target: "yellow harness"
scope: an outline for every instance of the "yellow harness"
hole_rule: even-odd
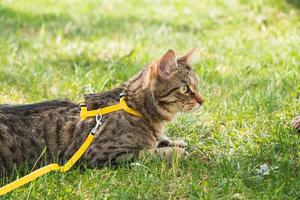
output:
[[[80,118],[82,121],[90,117],[96,117],[96,125],[91,131],[85,141],[72,157],[68,160],[66,164],[62,166],[56,163],[50,164],[34,171],[31,173],[4,186],[0,188],[0,196],[3,195],[28,183],[43,175],[52,171],[56,171],[65,172],[69,170],[81,157],[93,141],[97,130],[102,124],[102,115],[103,115],[117,111],[122,110],[135,116],[142,117],[142,115],[137,111],[129,107],[128,106],[123,96],[118,104],[102,108],[96,110],[92,110],[88,111],[86,105],[81,105]]]

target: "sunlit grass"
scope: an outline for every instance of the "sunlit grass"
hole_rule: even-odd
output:
[[[5,0],[0,2],[0,103],[29,103],[58,98],[69,98],[75,101],[81,100],[86,86],[90,85],[94,91],[103,91],[113,88],[126,80],[144,66],[171,47],[181,54],[197,45],[202,49],[194,68],[201,78],[200,88],[206,101],[204,106],[197,112],[179,116],[175,122],[169,125],[167,131],[170,136],[184,138],[189,144],[190,156],[184,160],[170,164],[159,160],[146,160],[135,166],[121,166],[116,169],[81,169],[76,168],[65,174],[58,173],[47,175],[5,196],[6,199],[159,199],[300,199],[300,137],[289,126],[291,119],[300,112],[300,7],[296,0],[281,0],[181,1],[70,1],[17,1]],[[267,166],[267,170],[262,172],[263,166]],[[6,178],[1,184],[7,183]]]

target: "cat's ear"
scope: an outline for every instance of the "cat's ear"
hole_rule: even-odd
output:
[[[158,60],[156,68],[157,66],[156,72],[158,76],[164,79],[168,78],[171,75],[175,68],[177,68],[177,61],[175,51],[171,49],[170,49]]]
[[[174,69],[178,67],[177,65],[177,61],[175,51],[171,49],[169,49],[161,58],[155,61],[149,65],[146,78],[145,77],[143,88],[145,88],[149,86],[150,80],[157,79],[157,78],[166,79],[173,73]]]
[[[185,63],[189,65],[192,65],[195,61],[195,53],[199,50],[197,49],[199,48],[195,47],[188,52],[182,56],[181,56],[176,60],[179,62]]]

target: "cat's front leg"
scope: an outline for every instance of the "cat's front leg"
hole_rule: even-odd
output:
[[[168,138],[168,137],[164,135],[160,137],[158,141],[157,147],[159,148],[166,147],[174,147],[187,148],[187,144],[184,140],[180,139],[173,140]]]
[[[156,157],[170,161],[174,159],[175,158],[182,158],[188,154],[184,148],[176,147],[163,147],[159,148],[154,148],[141,150],[138,155],[139,160],[140,159],[143,159],[148,157],[150,157],[148,156],[157,158]]]

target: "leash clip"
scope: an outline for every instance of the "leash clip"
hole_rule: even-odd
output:
[[[91,132],[94,136],[97,130],[102,124],[102,115],[98,114],[98,116],[97,114],[95,118],[96,120],[96,125],[95,126],[91,131]]]

